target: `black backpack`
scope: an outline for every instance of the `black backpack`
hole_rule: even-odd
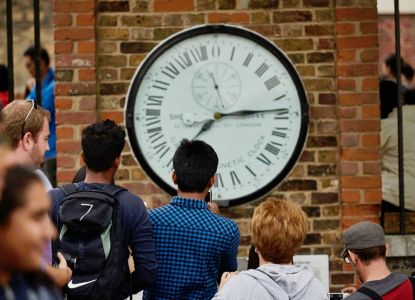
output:
[[[115,185],[106,185],[103,190],[80,190],[76,184],[69,184],[61,187],[65,195],[58,212],[57,224],[59,236],[54,244],[54,254],[58,251],[62,253],[73,271],[71,280],[64,289],[67,299],[104,299],[118,299],[120,295],[120,289],[126,281],[130,283],[130,298],[131,296],[131,281],[128,260],[129,251],[124,247],[122,238],[124,234],[122,230],[119,212],[120,207],[116,194],[126,189]]]

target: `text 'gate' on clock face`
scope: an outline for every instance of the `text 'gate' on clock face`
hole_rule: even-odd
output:
[[[141,166],[155,182],[170,194],[174,194],[175,188],[171,178],[173,167],[172,158],[182,139],[200,139],[213,146],[219,156],[219,163],[215,186],[214,199],[221,205],[233,205],[259,198],[271,190],[286,177],[300,156],[307,135],[308,121],[308,105],[303,85],[295,69],[286,56],[272,43],[254,32],[238,27],[226,25],[206,25],[179,32],[161,43],[147,56],[138,69],[132,81],[127,98],[125,117],[130,144]]]

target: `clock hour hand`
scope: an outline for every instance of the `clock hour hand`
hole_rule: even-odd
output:
[[[193,140],[194,140],[204,132],[205,132],[210,129],[213,124],[216,121],[213,119],[211,120],[209,120],[205,122],[199,131],[192,139]]]

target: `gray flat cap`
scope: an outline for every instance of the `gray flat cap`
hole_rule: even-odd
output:
[[[386,246],[385,237],[383,228],[379,225],[374,223],[368,222],[361,222],[351,226],[349,229],[344,232],[343,237],[344,248],[341,255],[342,257],[346,254],[347,250],[357,250],[380,246]]]

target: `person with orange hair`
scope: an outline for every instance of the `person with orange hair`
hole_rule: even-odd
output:
[[[328,296],[322,285],[310,270],[305,267],[297,267],[292,264],[293,256],[302,245],[308,229],[307,216],[298,205],[284,200],[270,199],[260,204],[255,210],[251,224],[252,241],[259,256],[260,267],[236,274],[225,272],[222,277],[219,291],[213,299],[217,300],[228,299],[254,299],[269,300],[274,299],[289,300],[305,299],[309,300],[328,299]]]

